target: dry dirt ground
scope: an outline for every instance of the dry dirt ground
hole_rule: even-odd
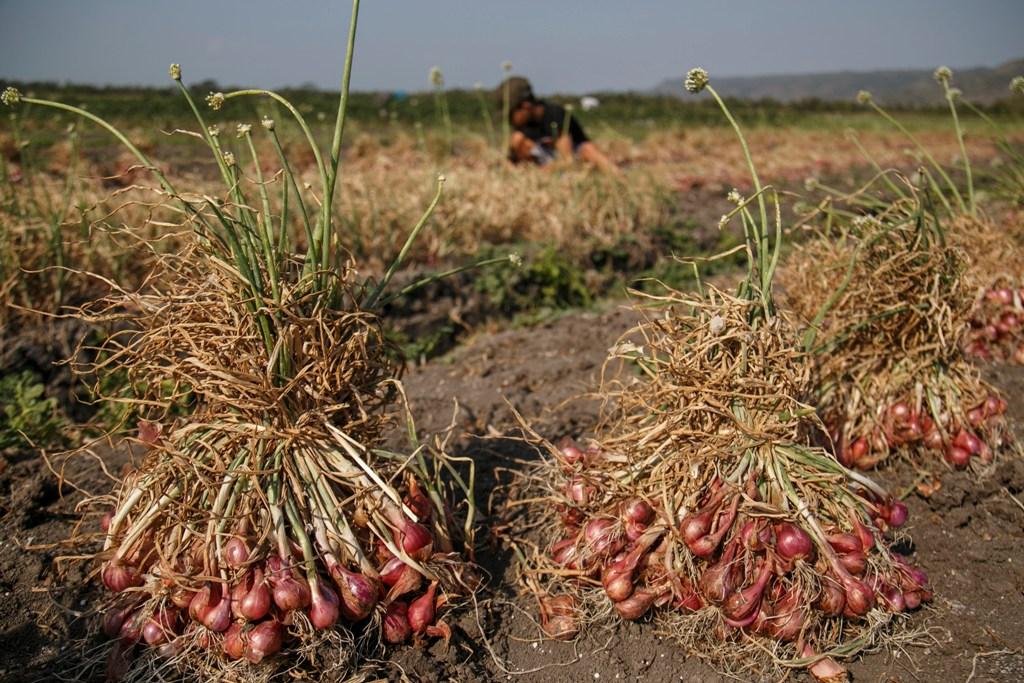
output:
[[[930,608],[914,615],[910,623],[931,635],[930,645],[864,655],[850,666],[857,682],[972,681],[1024,681],[1024,463],[1006,460],[984,479],[965,473],[950,473],[942,490],[928,501],[915,496],[908,499],[914,558],[931,576],[937,597]],[[509,406],[514,406],[543,436],[584,435],[594,426],[598,405],[592,399],[573,399],[594,386],[609,346],[634,322],[634,314],[617,305],[600,310],[570,314],[537,327],[476,334],[449,355],[409,371],[404,380],[422,432],[446,427],[452,419],[453,398],[458,398],[459,451],[473,455],[479,471],[478,503],[496,514],[503,505],[499,485],[508,478],[501,470],[533,457],[529,449],[507,437],[517,426]],[[649,624],[624,624],[571,645],[540,640],[533,606],[510,581],[514,573],[507,548],[482,536],[477,558],[491,577],[474,610],[471,604],[454,617],[455,635],[448,648],[440,641],[422,649],[407,647],[389,654],[384,670],[390,681],[566,681],[728,681],[668,641],[657,638]],[[36,454],[24,453],[5,460],[0,475],[0,681],[54,680],[76,657],[70,640],[84,633],[86,619],[75,616],[91,602],[88,587],[71,592],[50,583],[50,564],[55,551],[29,551],[27,547],[65,538],[73,522],[74,494],[64,496]],[[1014,367],[990,367],[989,377],[1006,392],[1019,436],[1024,432],[1023,369]],[[83,461],[71,475],[95,488],[108,485]],[[108,466],[116,471],[126,456],[111,451]],[[901,473],[884,474],[892,488],[899,488]],[[810,680],[799,672],[794,680]]]

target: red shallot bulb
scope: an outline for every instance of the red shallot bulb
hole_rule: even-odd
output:
[[[170,591],[170,601],[177,607],[183,609],[187,609],[190,605],[194,597],[195,593],[182,587],[176,587]]]
[[[107,636],[112,637],[118,635],[125,620],[133,611],[133,607],[129,606],[127,607],[112,607],[105,612],[102,619],[102,630]]]
[[[311,603],[309,611],[310,621],[316,629],[325,629],[334,625],[338,621],[340,607],[338,595],[327,585],[323,581],[318,581],[311,591]]]
[[[350,571],[339,565],[331,567],[331,575],[339,589],[341,599],[340,603],[341,613],[348,621],[355,622],[361,621],[370,615],[377,603],[380,593],[380,587],[376,580],[365,575]]]
[[[902,591],[888,584],[882,584],[879,588],[878,594],[885,605],[891,612],[898,613],[904,611],[906,606]]]
[[[274,655],[281,649],[283,638],[283,625],[274,618],[260,623],[250,630],[245,643],[244,652],[245,658],[253,663],[260,663],[264,658]]]
[[[709,533],[710,533],[717,508],[698,512],[691,514],[684,518],[681,524],[681,531],[684,541],[689,545],[698,541]]]
[[[177,637],[172,640],[157,646],[157,652],[160,657],[169,659],[177,657],[183,652],[185,644],[184,639],[180,637]]]
[[[972,433],[965,430],[961,430],[953,438],[953,445],[957,446],[967,451],[974,456],[982,451],[982,443],[980,439]]]
[[[926,431],[925,433],[923,442],[926,448],[933,450],[944,450],[944,444],[941,432],[936,428],[934,428],[930,431]]]
[[[786,560],[813,560],[814,554],[814,546],[811,538],[805,531],[796,525],[788,522],[782,522],[776,526],[776,541],[775,548],[780,557]]]
[[[888,514],[886,520],[890,527],[897,528],[902,527],[907,521],[909,514],[907,506],[902,501],[895,501],[888,507]]]
[[[404,642],[410,637],[412,630],[408,618],[408,605],[404,602],[396,601],[389,604],[386,609],[383,621],[383,633],[385,642],[392,644],[399,644]]]
[[[839,553],[863,552],[864,548],[860,540],[856,535],[845,533],[835,533],[826,537],[829,544]]]
[[[241,538],[235,537],[231,537],[225,544],[223,548],[223,554],[224,560],[229,567],[237,568],[243,566],[249,559],[249,550],[245,542]]]
[[[959,468],[964,468],[969,464],[971,456],[970,452],[960,447],[950,444],[945,450],[944,456],[947,462],[953,466]]]
[[[272,601],[272,593],[261,569],[255,568],[252,575],[253,581],[251,589],[244,595],[238,608],[240,615],[249,620],[256,621],[262,619],[269,613]]]
[[[552,639],[566,641],[576,637],[579,627],[577,621],[578,616],[574,600],[570,595],[546,596],[540,597],[541,617],[541,627],[545,634]]]
[[[399,541],[403,550],[412,558],[420,561],[429,559],[433,552],[433,539],[427,528],[402,516],[400,522]]]
[[[904,402],[901,401],[893,404],[889,409],[889,415],[892,420],[897,423],[901,423],[905,422],[909,419],[911,412],[910,407]]]
[[[854,551],[847,553],[839,553],[838,558],[840,562],[847,571],[854,575],[862,575],[866,569],[867,563],[866,555],[861,551]]]
[[[188,607],[189,616],[195,621],[201,623],[202,618],[211,602],[211,585],[207,581],[198,592],[194,593]]]
[[[843,583],[846,600],[846,604],[844,614],[853,617],[857,617],[862,616],[868,612],[874,604],[874,595],[869,586],[863,582],[853,577],[847,576],[842,579]]]
[[[572,568],[575,564],[575,560],[578,559],[578,550],[576,546],[576,539],[572,538],[566,538],[555,543],[551,548],[551,555],[553,560],[559,565]]]
[[[212,632],[219,633],[227,630],[231,623],[231,600],[225,586],[224,590],[211,591],[210,598],[210,603],[203,612],[200,613],[200,622]]]
[[[654,508],[644,500],[640,498],[634,498],[627,501],[623,506],[622,515],[624,520],[633,522],[642,525],[648,525],[653,521],[655,513]]]
[[[821,591],[816,606],[824,615],[832,617],[837,616],[843,613],[846,601],[845,593],[841,585],[829,576],[824,576],[821,582]]]
[[[628,620],[636,620],[640,618],[650,609],[658,595],[657,593],[644,589],[634,591],[632,595],[628,598],[619,602],[614,603],[614,608],[621,618]]]
[[[623,546],[622,539],[618,538],[615,530],[616,524],[615,520],[605,517],[591,519],[584,527],[584,537],[592,554],[598,556],[614,554]]]
[[[142,617],[141,611],[138,611],[126,616],[119,631],[118,636],[121,641],[127,643],[136,643],[142,636],[142,632],[144,624]]]
[[[772,575],[773,563],[766,559],[761,565],[757,576],[751,585],[739,591],[729,594],[722,607],[722,611],[726,618],[735,621],[742,621],[756,614],[764,591]]]
[[[572,465],[582,461],[584,457],[584,453],[571,437],[566,436],[561,439],[558,444],[559,453],[567,464]]]
[[[605,568],[602,578],[602,584],[609,598],[612,602],[616,602],[626,599],[632,594],[634,587],[632,579],[633,568],[616,568],[615,563],[613,564]]]
[[[224,653],[231,659],[236,660],[243,658],[245,647],[245,640],[243,634],[243,624],[233,623],[225,633],[222,645]]]
[[[167,642],[170,636],[174,636],[174,627],[177,616],[177,609],[172,607],[158,609],[150,619],[146,621],[142,631],[143,640],[150,645],[158,645]]]
[[[705,598],[711,602],[718,604],[725,600],[732,588],[731,575],[735,544],[730,543],[718,562],[706,568],[699,581],[701,591]]]
[[[855,466],[865,458],[867,457],[871,449],[869,442],[865,437],[858,437],[852,441],[849,447],[848,452],[845,456],[840,458],[841,462],[844,466],[851,467]]]
[[[792,587],[777,599],[772,608],[773,616],[767,625],[768,632],[776,638],[785,642],[791,642],[796,640],[803,628],[806,618],[806,611],[801,601],[800,591],[796,587]]]
[[[435,598],[437,586],[437,581],[432,581],[426,592],[421,596],[412,601],[409,606],[408,613],[408,617],[409,623],[414,633],[419,634],[423,633],[427,627],[433,624],[435,616]]]
[[[718,518],[717,531],[706,534],[692,542],[687,542],[688,547],[692,553],[698,557],[707,558],[714,554],[725,535],[731,529],[741,496],[735,495],[729,509]]]
[[[142,586],[144,582],[142,575],[136,567],[119,559],[115,558],[108,561],[102,571],[102,580],[106,587],[113,592],[118,593],[132,587]]]
[[[979,427],[984,423],[986,416],[982,408],[980,406],[967,411],[966,416],[969,423],[974,427]]]
[[[379,573],[381,581],[387,586],[392,586],[398,581],[406,566],[404,562],[399,557],[392,557],[380,568]]]
[[[578,505],[586,505],[593,497],[596,492],[596,488],[588,485],[582,477],[574,476],[566,485],[565,494],[571,501]]]
[[[307,581],[295,575],[292,571],[286,569],[278,571],[272,571],[270,575],[273,586],[272,594],[274,602],[278,608],[285,612],[297,609],[303,609],[310,604],[311,596],[310,589]],[[268,563],[268,569],[272,565]]]

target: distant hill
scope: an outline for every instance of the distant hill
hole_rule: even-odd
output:
[[[943,104],[942,91],[933,79],[933,70],[881,70],[862,72],[847,71],[799,75],[773,75],[715,78],[712,73],[713,84],[720,95],[748,99],[772,99],[783,102],[812,99],[852,101],[859,90],[868,90],[880,103],[912,105]],[[994,67],[954,69],[953,85],[961,90],[973,102],[987,104],[1009,97],[1008,84],[1013,76],[1024,75],[1024,59],[1019,59]],[[652,91],[657,94],[683,96],[683,77],[665,80]]]

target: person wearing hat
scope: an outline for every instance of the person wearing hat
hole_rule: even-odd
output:
[[[506,93],[508,93],[509,120],[512,130],[509,142],[509,159],[514,163],[533,163],[545,167],[558,158],[577,158],[603,171],[615,172],[619,169],[605,156],[587,136],[577,119],[562,106],[536,98],[528,79],[513,75],[501,83],[495,93],[499,109],[504,109]]]

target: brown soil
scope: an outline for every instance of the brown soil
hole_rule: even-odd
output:
[[[910,498],[914,559],[930,574],[937,596],[931,607],[910,617],[910,625],[926,633],[932,642],[899,652],[877,652],[862,657],[850,665],[857,681],[1024,681],[1024,463],[1007,458],[987,476],[950,472],[941,491],[930,499]],[[573,398],[594,387],[608,349],[636,317],[619,306],[599,311],[571,314],[536,327],[478,334],[448,356],[411,371],[404,379],[422,432],[448,426],[457,398],[461,450],[477,459],[479,507],[497,513],[503,503],[498,485],[509,478],[500,471],[534,455],[521,443],[505,436],[516,432],[512,405],[542,434],[553,439],[565,434],[585,435],[594,424],[599,404],[590,398]],[[439,641],[425,648],[404,647],[389,655],[387,669],[390,680],[527,681],[712,681],[727,680],[671,643],[656,636],[650,624],[623,624],[570,645],[540,640],[533,604],[515,587],[513,563],[505,546],[491,538],[482,538],[477,558],[491,577],[477,608],[470,604],[454,617],[455,635],[449,648]],[[76,650],[70,642],[83,636],[89,622],[90,588],[61,588],[80,585],[84,575],[76,569],[67,585],[53,582],[50,571],[55,550],[28,550],[30,546],[62,541],[73,523],[74,492],[61,491],[37,454],[23,453],[0,461],[0,677],[4,681],[51,680],[74,663]],[[991,367],[988,375],[1010,396],[1015,426],[1024,425],[1024,405],[1013,401],[1024,384],[1024,368]],[[71,477],[99,491],[110,484],[82,459],[72,466]],[[105,451],[106,464],[116,473],[126,457],[115,451]],[[910,482],[905,472],[883,474],[894,489]]]

